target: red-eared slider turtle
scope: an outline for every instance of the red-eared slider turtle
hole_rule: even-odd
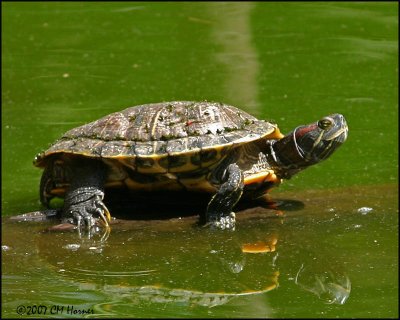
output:
[[[300,171],[329,157],[347,139],[348,129],[344,117],[339,114],[332,114],[306,126],[299,126],[285,136],[281,134],[276,124],[258,119],[235,107],[220,103],[183,101],[177,101],[140,105],[110,114],[98,120],[68,131],[46,151],[36,156],[33,164],[44,169],[40,187],[40,196],[42,204],[47,205],[52,197],[65,196],[62,214],[65,220],[90,229],[98,216],[107,226],[111,216],[103,202],[104,191],[111,187],[126,188],[134,191],[185,190],[193,192],[205,192],[214,194],[209,202],[205,216],[206,223],[218,228],[234,228],[235,216],[232,209],[243,194],[252,197],[263,194],[270,188]]]

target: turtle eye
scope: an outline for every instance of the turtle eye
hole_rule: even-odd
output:
[[[332,118],[328,117],[325,117],[318,121],[318,127],[324,130],[328,130],[329,129],[333,126],[334,122]]]

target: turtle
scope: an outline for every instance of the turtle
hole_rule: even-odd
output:
[[[238,108],[224,103],[203,101],[174,101],[139,105],[106,115],[98,120],[69,130],[45,151],[36,155],[33,165],[44,169],[40,184],[40,201],[48,208],[53,197],[64,197],[62,219],[73,224],[79,229],[89,230],[99,221],[108,228],[111,214],[103,202],[105,192],[112,188],[127,188],[134,198],[135,192],[187,191],[193,193],[209,193],[210,197],[203,220],[205,225],[219,229],[235,229],[235,214],[232,209],[242,196],[254,199],[263,195],[271,188],[280,184],[283,179],[288,179],[298,172],[327,158],[348,138],[348,127],[344,116],[338,113],[325,116],[310,124],[299,126],[284,136],[273,121],[260,120]]]

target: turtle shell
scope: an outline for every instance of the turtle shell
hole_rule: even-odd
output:
[[[110,164],[118,162],[141,173],[149,173],[188,172],[201,168],[207,168],[219,162],[230,149],[246,143],[271,136],[282,137],[276,125],[256,118],[235,107],[220,103],[181,101],[140,105],[110,114],[98,120],[73,129],[67,132],[46,151],[36,157],[34,164],[39,167],[45,167],[48,159],[52,156],[59,154],[75,155],[92,158],[101,158],[105,161],[113,160]]]
[[[85,158],[102,160],[109,168],[105,184],[106,188],[125,188],[142,191],[170,190],[174,191],[186,190],[210,193],[215,192],[215,185],[208,180],[209,175],[222,160],[244,144],[261,139],[278,139],[283,137],[275,124],[257,119],[235,107],[219,103],[180,101],[141,105],[116,112],[90,123],[68,131],[46,151],[38,155],[33,164],[52,172],[52,184],[46,184],[44,195],[63,195],[70,181],[64,172],[71,158]],[[269,169],[260,172],[246,174],[245,184],[252,183],[256,180],[275,180]]]

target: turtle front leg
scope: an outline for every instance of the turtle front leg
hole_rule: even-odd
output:
[[[235,213],[231,210],[239,200],[242,194],[244,186],[244,178],[241,170],[237,164],[230,164],[226,170],[223,178],[227,179],[219,188],[216,194],[213,196],[208,205],[206,213],[206,224],[221,229],[235,229]]]
[[[94,216],[98,216],[106,227],[110,224],[108,223],[111,219],[110,213],[102,201],[104,197],[104,192],[99,189],[91,187],[80,187],[82,188],[77,188],[67,193],[63,210],[63,216],[65,221],[71,222],[77,225],[79,229],[85,226],[90,230],[95,225],[96,221]]]
[[[63,215],[63,220],[77,225],[80,230],[83,227],[89,230],[95,225],[97,219],[94,217],[99,217],[101,222],[108,228],[111,217],[107,207],[103,204],[104,192],[104,183],[106,172],[104,164],[99,161],[98,162],[81,160],[70,165],[71,184],[66,193],[62,215]]]

